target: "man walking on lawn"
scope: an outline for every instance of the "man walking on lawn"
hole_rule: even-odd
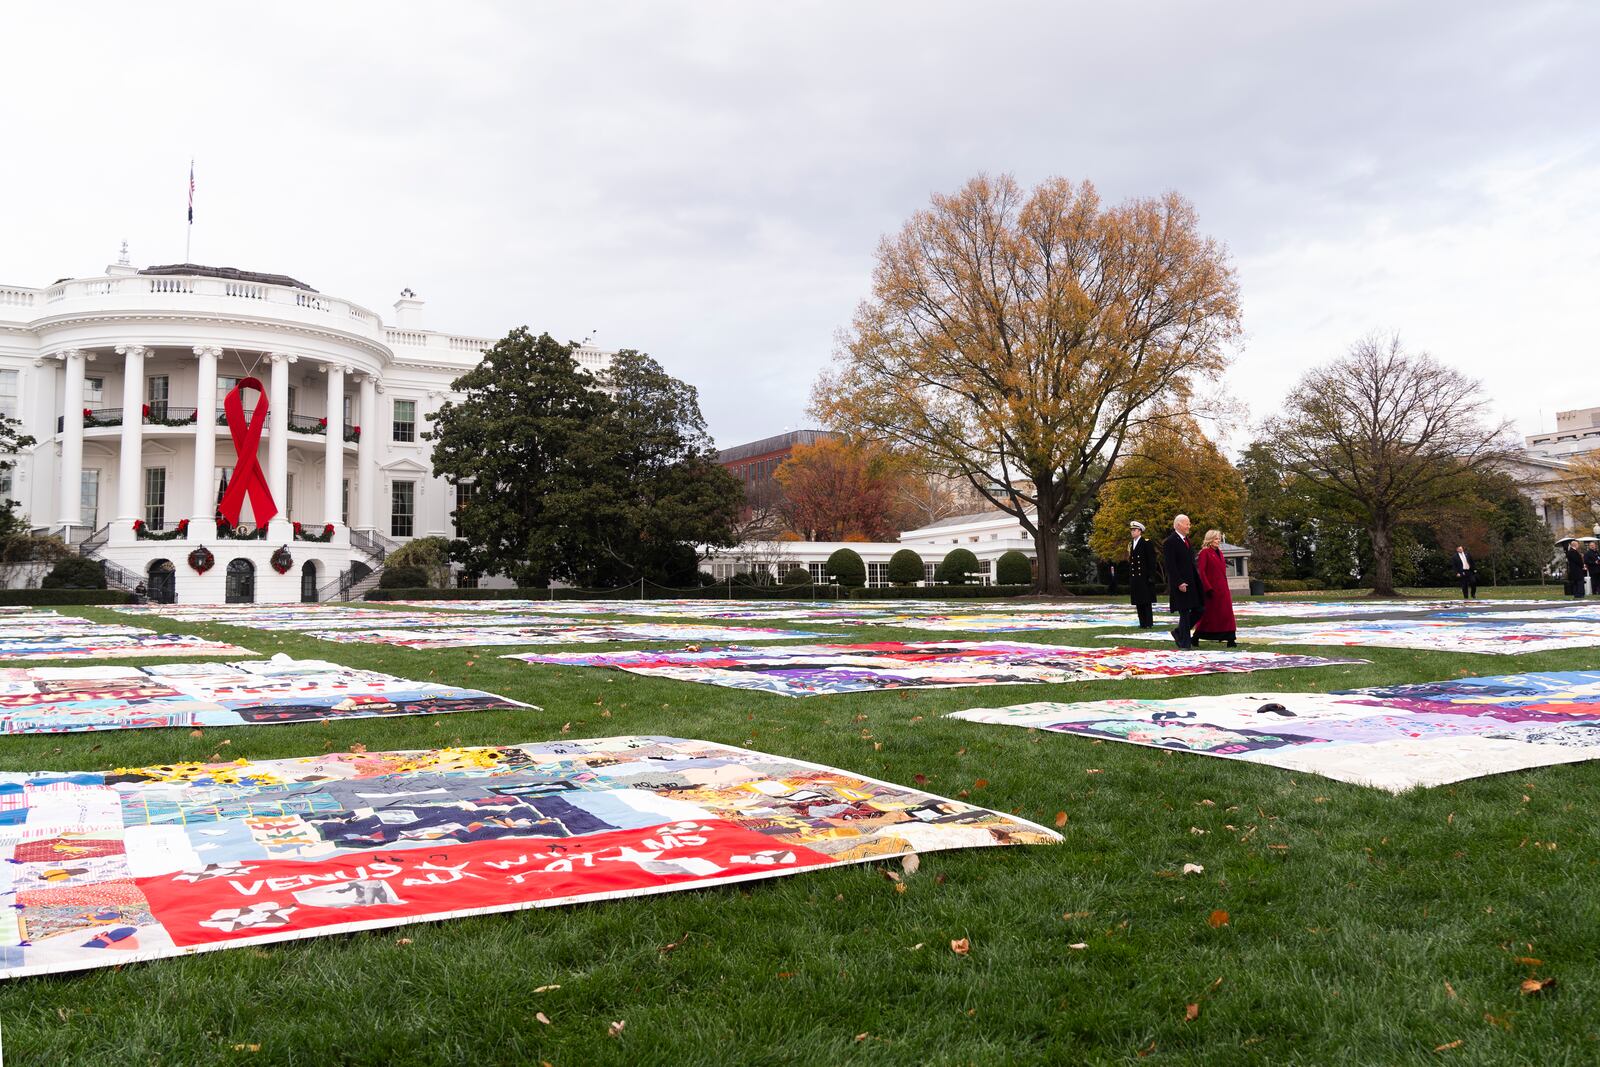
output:
[[[1175,642],[1180,649],[1190,649],[1192,631],[1202,609],[1202,593],[1193,551],[1187,539],[1191,524],[1188,516],[1179,513],[1174,519],[1172,532],[1164,542],[1163,551],[1169,598],[1169,608],[1178,615],[1177,624],[1171,632]]]

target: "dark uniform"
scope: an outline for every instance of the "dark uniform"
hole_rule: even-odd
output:
[[[1589,590],[1591,594],[1600,591],[1600,550],[1591,545],[1585,552],[1583,556],[1590,582]]]
[[[1584,581],[1585,577],[1585,566],[1582,554],[1578,551],[1576,542],[1569,542],[1566,551],[1568,592],[1572,595],[1580,598],[1585,595]]]
[[[1160,579],[1159,567],[1155,551],[1148,538],[1141,536],[1131,543],[1127,567],[1131,603],[1137,608],[1140,628],[1153,628],[1153,604],[1156,598],[1156,587]]]
[[[1476,598],[1477,590],[1477,577],[1474,562],[1470,554],[1463,550],[1454,555],[1457,579],[1460,583],[1464,599]]]
[[[1168,589],[1170,610],[1178,614],[1178,623],[1171,632],[1177,646],[1186,650],[1191,647],[1192,630],[1202,611],[1203,597],[1194,555],[1187,539],[1173,529],[1164,543],[1163,553]]]

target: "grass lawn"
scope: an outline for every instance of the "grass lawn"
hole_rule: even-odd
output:
[[[1484,779],[1398,796],[1263,766],[940,718],[947,711],[1028,701],[1332,688],[1524,671],[1600,668],[1600,648],[1510,657],[1335,647],[1321,652],[1370,659],[1366,665],[1180,679],[914,691],[794,699],[587,669],[535,667],[497,658],[509,649],[425,652],[347,645],[220,625],[162,625],[252,647],[477,687],[542,705],[543,710],[279,726],[5,737],[0,770],[101,769],[185,760],[290,757],[364,744],[369,750],[659,733],[737,744],[905,783],[926,774],[926,789],[1050,823],[1067,812],[1063,846],[929,853],[900,894],[877,863],[722,888],[435,923],[3,983],[0,1019],[8,1064],[1030,1064],[1592,1064],[1600,1061],[1600,885],[1594,825],[1600,806],[1600,765],[1573,765]],[[806,624],[802,627],[869,639],[946,640],[960,635]],[[1090,630],[992,635],[996,638],[1091,645]],[[1537,996],[1518,992],[1530,975],[1557,981]],[[68,613],[126,622],[108,609],[65,608]]]

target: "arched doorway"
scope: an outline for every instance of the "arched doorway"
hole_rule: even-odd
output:
[[[226,573],[226,602],[230,604],[245,604],[254,603],[254,589],[255,567],[249,559],[237,558],[228,563]]]
[[[151,561],[148,567],[146,584],[147,598],[151,603],[171,604],[176,602],[175,582],[176,568],[171,561],[163,558]]]
[[[301,582],[301,601],[305,603],[315,603],[318,598],[318,589],[317,568],[315,562],[308,560],[302,565]]]

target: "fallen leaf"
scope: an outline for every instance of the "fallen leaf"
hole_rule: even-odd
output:
[[[1203,799],[1197,802],[1200,806],[1215,807],[1215,802],[1209,799]]]
[[[1185,1021],[1194,1021],[1199,1017],[1200,1011],[1200,1005],[1197,1003],[1190,1003],[1186,1005],[1185,1014]]]
[[[905,855],[902,859],[902,867],[905,873],[908,877],[916,874],[920,867],[920,857],[915,853]]]
[[[558,984],[551,984],[538,987],[533,991],[537,994],[557,990],[562,987]]]
[[[232,1047],[234,1051],[238,1051],[254,1053],[260,1052],[260,1043],[250,1043],[248,1044],[234,1044]]]
[[[1138,1051],[1137,1055],[1141,1058],[1145,1058],[1154,1053],[1157,1047],[1156,1043],[1153,1039],[1148,1046]]]
[[[1055,817],[1055,825],[1057,828],[1061,828],[1067,825],[1068,819],[1068,814],[1064,811],[1060,811]]]
[[[621,1036],[625,1026],[625,1021],[613,1021],[608,1028],[608,1035],[614,1038]]]
[[[192,737],[199,738],[204,736],[204,730],[196,728],[190,731],[190,736]]]
[[[925,943],[919,943],[915,945],[910,947],[907,951],[917,951],[923,948]]]
[[[1203,865],[1191,863],[1185,863],[1182,868],[1183,875],[1197,874],[1201,874],[1205,871]]]
[[[534,1015],[537,1021],[545,1025],[552,1025],[548,1017],[542,1012],[538,1012]]]
[[[609,709],[606,709],[601,711],[601,718],[608,719],[612,717],[611,713]]]
[[[364,744],[357,742],[350,746],[349,751],[356,754],[362,754],[367,752],[367,748]]]
[[[1088,947],[1087,943],[1078,942],[1080,943],[1073,943],[1068,945],[1069,949],[1076,950],[1086,950]]]
[[[989,780],[982,778],[980,778],[974,781],[973,786],[974,789],[981,789],[986,788],[989,784]]]
[[[950,941],[950,948],[955,954],[964,956],[969,954],[970,948],[970,941],[966,938],[963,938]]]
[[[917,773],[913,775],[913,782],[919,786],[926,784],[928,780],[926,775],[921,773]]]
[[[1090,775],[1103,773],[1102,769],[1096,768],[1091,769],[1086,769],[1085,773]]]
[[[790,972],[787,971],[783,972],[778,972],[777,978],[786,980],[791,979],[796,976],[796,972]]]
[[[1463,1044],[1462,1039],[1460,1039],[1444,1044],[1435,1047],[1434,1052],[1440,1052],[1455,1049]]]
[[[1539,959],[1530,957],[1515,957],[1515,962],[1528,966],[1537,967],[1542,965],[1543,961]]]
[[[571,722],[567,722],[560,728],[560,733],[565,734],[570,732],[571,728]]]
[[[1556,986],[1556,978],[1539,979],[1529,978],[1520,983],[1520,992],[1524,995],[1532,995],[1541,993]]]
[[[661,947],[658,951],[662,954],[670,953],[683,945],[688,939],[690,935],[687,933],[677,941],[669,943]]]
[[[1452,985],[1448,981],[1444,981],[1444,986],[1450,999],[1457,999],[1457,995]]]
[[[412,939],[403,937],[396,940],[395,944],[401,946],[413,944]]]
[[[1213,928],[1219,928],[1230,924],[1230,917],[1227,911],[1218,909],[1211,912],[1208,918],[1208,924]]]
[[[868,1038],[869,1034],[868,1031],[856,1034],[854,1040],[858,1043],[862,1042]]]
[[[1190,826],[1189,831],[1192,835],[1204,835],[1210,831],[1194,826]]]

